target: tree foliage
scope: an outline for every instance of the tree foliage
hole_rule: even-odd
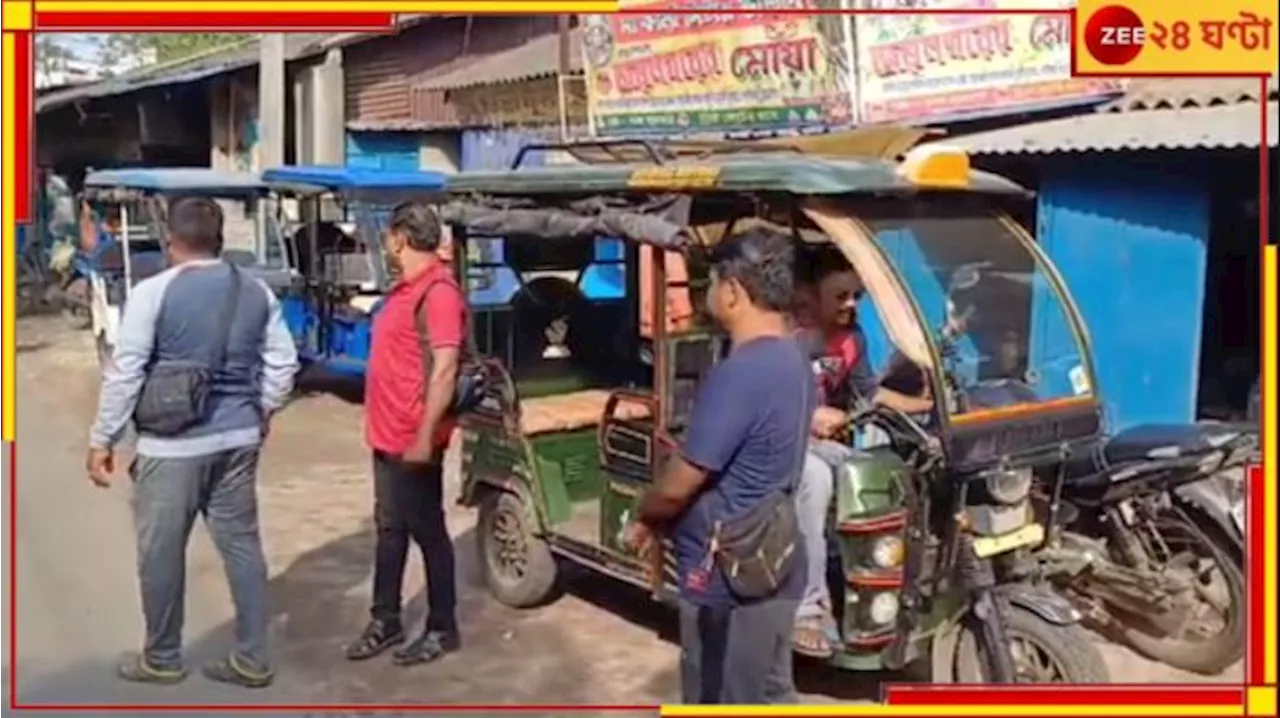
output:
[[[105,69],[123,66],[135,66],[139,61],[143,64],[172,62],[246,41],[250,36],[243,33],[110,33],[102,36],[99,42],[100,59]]]
[[[35,37],[35,62],[38,71],[44,74],[50,74],[60,69],[63,64],[74,57],[73,53],[57,42],[57,36],[46,33],[38,33]]]

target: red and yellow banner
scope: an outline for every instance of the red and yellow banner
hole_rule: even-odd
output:
[[[1114,78],[1072,78],[1071,63],[1071,0],[917,0],[911,7],[928,10],[930,14],[876,13],[877,9],[897,8],[896,0],[858,0],[858,7],[868,10],[855,18],[858,117],[861,122],[922,122],[988,115],[1071,104],[1119,90],[1121,82]]]
[[[1131,76],[1148,75],[1266,75],[1274,73],[1280,60],[1280,14],[1275,3],[1268,0],[1227,0],[1223,2],[1200,2],[1196,0],[1080,0],[1074,21],[1075,69],[1081,75]]]
[[[595,134],[608,136],[766,130],[845,124],[852,120],[845,18],[803,13],[820,5],[812,0],[780,0],[763,9],[746,0],[726,0],[711,4],[698,0],[624,1],[619,4],[628,14],[600,15],[584,18],[583,45],[589,112]]]

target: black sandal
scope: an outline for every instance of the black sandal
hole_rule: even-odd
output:
[[[390,625],[385,621],[374,620],[369,623],[357,640],[346,648],[345,655],[348,660],[356,661],[369,659],[380,654],[392,646],[403,643],[406,639],[403,629],[398,625]]]
[[[210,680],[250,688],[264,688],[270,685],[274,679],[274,673],[270,671],[261,672],[248,670],[232,653],[226,658],[205,664],[202,670],[204,676]]]
[[[158,668],[150,665],[142,653],[131,653],[123,657],[117,665],[117,674],[120,679],[136,683],[147,683],[161,685],[172,685],[182,682],[187,676],[187,670],[181,667],[175,668]]]
[[[429,630],[406,646],[393,654],[393,663],[400,666],[409,666],[432,662],[460,648],[460,639],[457,633],[435,630]]]

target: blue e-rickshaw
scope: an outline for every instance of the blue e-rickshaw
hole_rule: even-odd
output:
[[[339,375],[362,378],[368,362],[372,322],[394,277],[383,252],[382,237],[393,206],[404,201],[437,202],[448,179],[441,173],[426,171],[386,171],[336,166],[286,166],[267,170],[261,176],[276,198],[281,226],[286,227],[286,244],[289,263],[300,275],[300,280],[280,296],[286,320],[298,344],[300,360]]]
[[[169,203],[178,197],[199,196],[216,200],[224,210],[224,258],[273,286],[287,286],[292,280],[284,255],[284,246],[272,215],[264,211],[267,186],[254,174],[199,168],[141,168],[93,171],[85,177],[83,197],[98,222],[96,244],[85,254],[85,267],[91,283],[91,326],[102,362],[111,357],[123,309],[135,284],[166,269],[167,261],[164,244]]]

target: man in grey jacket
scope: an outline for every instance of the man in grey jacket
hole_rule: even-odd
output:
[[[209,198],[189,197],[175,200],[169,208],[167,246],[170,268],[135,285],[125,308],[112,360],[104,372],[97,416],[91,432],[86,466],[92,483],[105,489],[114,470],[113,451],[134,414],[145,379],[156,367],[209,364],[221,337],[227,338],[222,366],[213,366],[204,416],[193,426],[175,435],[157,436],[140,431],[131,468],[139,576],[147,634],[142,652],[128,657],[117,668],[121,678],[136,682],[177,683],[187,676],[181,658],[186,546],[196,515],[201,514],[222,557],[235,606],[236,647],[226,658],[204,666],[207,678],[249,687],[266,687],[274,677],[266,654],[267,610],[267,572],[257,521],[256,478],[259,453],[271,416],[288,398],[298,366],[296,350],[275,295],[260,281],[234,281],[231,267],[221,259],[223,216],[219,205]],[[234,308],[226,333],[220,333],[222,312],[209,309],[230,299]],[[240,287],[236,297],[227,297],[233,287]]]

